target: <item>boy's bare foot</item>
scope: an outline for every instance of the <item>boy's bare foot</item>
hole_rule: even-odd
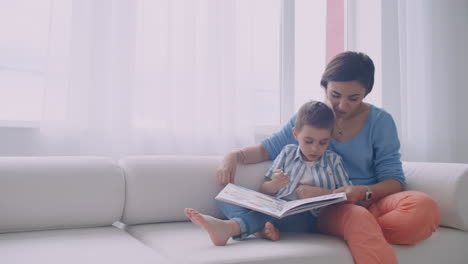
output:
[[[240,228],[237,222],[230,220],[222,220],[208,215],[204,215],[195,210],[187,207],[184,211],[185,214],[193,223],[198,225],[207,231],[214,245],[219,246],[224,246],[227,242],[231,236],[235,236],[240,234]]]
[[[268,239],[274,241],[276,241],[280,239],[280,233],[279,231],[272,223],[268,222],[266,223],[265,224],[264,228],[262,231],[255,233],[255,236],[258,238],[263,238]]]

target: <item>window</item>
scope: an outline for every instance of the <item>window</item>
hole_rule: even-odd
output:
[[[281,20],[283,31],[281,42],[282,44],[279,51],[283,57],[280,66],[281,72],[279,81],[283,83],[276,92],[276,96],[275,100],[279,106],[278,112],[274,112],[276,119],[271,119],[263,124],[258,124],[256,132],[256,141],[258,142],[272,133],[280,129],[281,125],[287,122],[303,103],[312,99],[317,100],[324,100],[324,94],[319,83],[321,75],[325,67],[326,41],[326,20],[327,0],[316,1],[300,0],[293,1],[282,1],[282,20]],[[269,107],[272,102],[261,102],[264,103],[263,111],[272,111]]]
[[[215,30],[233,31],[233,36],[224,42],[234,41],[232,49],[234,52],[229,59],[236,60],[236,74],[234,80],[239,85],[250,85],[254,87],[253,97],[255,102],[253,112],[255,116],[256,133],[268,134],[278,129],[285,120],[281,120],[282,112],[287,111],[283,116],[290,116],[306,101],[311,99],[323,100],[323,92],[319,84],[320,76],[325,66],[327,4],[326,0],[317,1],[299,0],[292,1],[274,0],[257,0],[255,1],[233,1],[234,16],[232,21],[227,20],[230,28],[220,28]],[[0,72],[0,122],[39,122],[45,114],[49,119],[64,120],[67,114],[67,86],[70,78],[68,57],[71,48],[72,16],[72,1],[32,0],[20,0],[16,1],[3,1],[0,10]],[[136,21],[137,53],[145,49],[145,56],[137,57],[137,63],[146,67],[159,67],[158,60],[165,59],[168,53],[166,49],[176,49],[170,42],[162,43],[160,38],[175,37],[170,31],[167,36],[154,34],[157,24],[167,18],[170,24],[166,29],[180,26],[176,11],[171,16],[167,13],[155,16],[150,13],[161,9],[158,5],[167,5],[174,10],[180,5],[186,5],[190,2],[176,1],[163,1],[159,2],[140,0],[136,12]],[[282,67],[280,55],[282,51],[281,30],[285,5],[293,3],[293,12],[287,23],[292,23],[294,31],[291,49],[294,56],[294,67],[290,69]],[[143,77],[140,90],[136,90],[132,96],[133,104],[146,104],[150,107],[154,107],[154,100],[138,92],[147,89],[154,89],[154,83],[147,82],[150,78]],[[200,22],[200,16],[209,16],[211,11],[216,10],[216,1],[200,2],[194,4],[200,12],[195,19]],[[203,45],[201,37],[214,38],[218,32],[194,32],[195,45]],[[288,69],[294,77],[292,84],[281,88],[281,77]],[[134,122],[142,124],[154,122],[154,116],[145,116],[144,107],[142,113],[135,113],[140,118]],[[293,95],[291,100],[284,102],[281,97],[285,94]],[[206,58],[195,53],[197,63]],[[150,76],[154,81],[154,72]],[[161,100],[162,105],[168,102]]]
[[[195,100],[209,100],[204,92],[217,93],[221,92],[232,93],[234,98],[238,92],[247,89],[248,97],[256,103],[249,113],[254,114],[256,127],[271,126],[278,126],[280,122],[280,46],[281,0],[229,1],[163,1],[140,0],[137,12],[137,31],[136,35],[137,55],[137,78],[139,83],[133,97],[135,126],[157,126],[163,128],[169,125],[166,109],[175,108],[178,100],[170,97],[178,97],[178,93],[182,94],[177,87],[184,87],[191,85],[202,92],[196,94],[197,98],[189,98]],[[226,80],[230,80],[230,84],[219,83],[218,73],[227,75]],[[148,97],[149,92],[160,89],[161,98]],[[224,91],[225,86],[231,86],[233,91]],[[155,112],[160,114],[155,123]],[[229,72],[221,70],[225,66]],[[245,106],[250,105],[246,101]]]
[[[324,100],[324,94],[323,90],[320,86],[320,79],[326,65],[326,39],[327,1],[319,1],[295,0],[295,75],[294,110],[297,111],[302,104],[312,99],[320,101]]]
[[[1,93],[0,100],[0,121],[39,121],[41,117],[43,99],[45,77],[44,75],[48,50],[50,7],[51,2],[47,0],[33,1],[19,0],[21,1],[2,1],[2,6],[0,10],[0,50],[0,89]]]
[[[66,98],[60,91],[56,94],[61,96],[55,100],[45,101],[45,93],[57,92],[52,88],[62,79],[61,85],[65,84],[64,76],[66,71],[66,65],[57,59],[67,55],[67,50],[68,36],[71,5],[71,1],[36,0],[38,1],[20,0],[16,1],[2,1],[0,11],[0,60],[0,126],[27,127],[36,127],[42,116],[51,107],[44,107],[46,103],[54,104],[54,107],[62,107]],[[60,19],[59,23],[52,23],[52,19]],[[51,45],[52,39],[56,45]],[[57,8],[60,12],[54,12]]]

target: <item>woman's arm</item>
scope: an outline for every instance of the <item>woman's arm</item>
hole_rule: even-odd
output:
[[[234,177],[236,169],[237,163],[250,164],[258,163],[264,161],[268,160],[269,155],[265,148],[261,145],[252,146],[248,147],[235,151],[229,153],[224,157],[217,170],[218,183],[224,185],[234,182]]]
[[[402,167],[400,151],[400,143],[398,137],[397,129],[394,121],[392,117],[389,113],[382,111],[377,117],[373,126],[372,135],[374,157],[373,164],[378,183],[369,186],[372,192],[372,196],[371,200],[376,200],[391,194],[402,191],[405,178]],[[366,186],[357,186],[355,187],[345,188],[349,199],[352,202],[356,202],[360,200],[365,200],[366,196],[367,188]]]
[[[405,177],[402,166],[400,151],[400,143],[395,123],[392,117],[389,113],[382,111],[375,121],[372,131],[372,136],[374,156],[373,165],[376,177],[377,177],[377,182],[383,182],[391,179],[399,182],[401,186],[405,185]]]
[[[245,164],[253,164],[268,160],[269,158],[269,154],[263,145],[259,144],[259,145],[252,146],[241,149],[235,152],[237,159],[238,162]]]
[[[402,191],[403,188],[400,182],[396,180],[390,179],[388,179],[373,185],[369,186],[372,192],[372,199],[370,200],[376,200],[391,194],[396,193]],[[365,194],[367,190],[367,187],[363,194],[365,200]]]
[[[261,142],[261,144],[244,148],[240,150],[234,151],[229,153],[224,157],[217,170],[217,176],[219,184],[225,185],[225,184],[234,182],[235,171],[238,162],[245,164],[253,164],[268,160],[272,160],[276,158],[284,146],[293,143],[297,143],[292,133],[292,129],[294,125],[296,116],[293,116],[287,124],[280,130]]]
[[[369,186],[372,192],[372,197],[370,201],[379,199],[388,195],[398,192],[402,190],[402,186],[398,180],[388,179],[373,185]],[[337,189],[333,191],[334,193],[339,192],[346,192],[348,202],[355,203],[365,200],[366,198],[367,187],[364,185],[356,185],[354,186],[345,186]]]

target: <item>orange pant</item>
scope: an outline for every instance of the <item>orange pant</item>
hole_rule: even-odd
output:
[[[356,264],[398,263],[395,254],[390,244],[414,244],[430,237],[432,233],[436,230],[440,222],[440,217],[437,203],[430,197],[424,193],[413,191],[404,191],[387,196],[365,207],[352,204],[342,204],[333,206],[329,206],[321,210],[318,220],[318,230],[323,233],[341,237],[346,241]]]

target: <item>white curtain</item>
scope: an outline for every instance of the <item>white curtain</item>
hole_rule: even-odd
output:
[[[52,1],[46,88],[43,113],[36,153],[43,155],[106,155],[116,157],[127,155],[168,154],[183,154],[218,155],[239,147],[253,144],[255,135],[255,88],[271,86],[273,80],[278,79],[278,52],[265,54],[264,50],[275,51],[279,42],[279,1],[191,0],[118,0],[62,0]]]
[[[468,72],[468,1],[460,0],[415,0],[409,1],[401,0],[395,2],[395,10],[393,20],[397,26],[394,45],[384,45],[384,65],[391,65],[383,69],[384,81],[383,85],[384,107],[390,109],[395,116],[400,131],[403,159],[413,161],[458,162],[468,163],[468,83],[466,79]],[[390,30],[382,32],[384,40],[394,41],[384,35],[393,33]],[[398,59],[386,57],[392,62],[385,61],[385,54],[395,54]],[[383,8],[384,18],[392,12],[390,8]],[[386,73],[391,76],[396,78],[385,78]]]

